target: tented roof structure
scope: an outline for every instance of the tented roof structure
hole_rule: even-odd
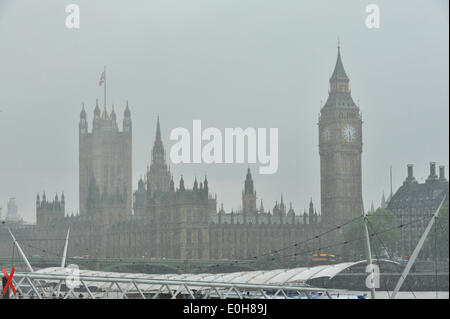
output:
[[[311,267],[303,267],[288,269],[264,270],[213,274],[209,273],[195,274],[150,274],[128,273],[108,272],[85,270],[79,270],[79,277],[91,278],[89,285],[90,287],[94,286],[100,289],[105,288],[111,284],[103,279],[107,278],[113,280],[128,279],[132,279],[138,282],[153,282],[156,284],[150,284],[138,283],[141,289],[145,290],[152,289],[159,289],[161,285],[156,282],[160,281],[169,282],[188,282],[205,283],[205,287],[210,283],[242,284],[263,285],[306,285],[307,281],[317,278],[327,278],[331,279],[341,272],[353,266],[367,263],[364,259],[363,261],[341,263],[332,265],[323,265]],[[67,275],[69,268],[52,267],[38,270],[34,273],[45,275]],[[96,277],[100,278],[98,282],[94,281]],[[383,260],[386,263],[391,261]]]
[[[341,272],[353,266],[366,264],[365,260],[355,262],[348,262],[331,265],[324,265],[312,267],[302,267],[287,269],[263,270],[213,274],[209,273],[193,274],[149,274],[127,273],[80,270],[69,267],[53,267],[22,273],[16,273],[13,282],[19,294],[27,298],[55,298],[59,296],[65,298],[154,298],[183,298],[200,299],[219,298],[223,299],[232,298],[249,299],[272,298],[296,299],[311,298],[364,298],[366,297],[347,293],[345,290],[313,287],[307,284],[309,280],[317,278],[332,278]],[[374,262],[394,262],[387,260],[374,260]]]

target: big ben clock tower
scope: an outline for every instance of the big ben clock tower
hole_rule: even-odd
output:
[[[349,83],[349,79],[344,69],[341,58],[340,47],[338,44],[338,54],[336,64],[330,80],[329,96],[320,113],[319,122],[319,142],[321,189],[321,199],[322,221],[331,224],[336,225],[361,214],[363,209],[362,196],[361,156],[362,152],[362,120],[359,108],[354,102],[352,98]]]

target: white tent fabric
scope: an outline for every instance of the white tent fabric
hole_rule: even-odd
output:
[[[355,262],[348,262],[331,265],[323,265],[312,267],[303,267],[288,269],[280,269],[264,271],[250,271],[214,274],[205,273],[201,274],[148,274],[128,273],[108,272],[85,270],[79,270],[80,277],[99,277],[99,282],[93,281],[89,281],[89,287],[96,287],[100,289],[110,288],[111,284],[110,282],[101,281],[101,278],[120,279],[134,279],[169,280],[178,281],[201,282],[227,283],[244,284],[286,285],[295,284],[305,284],[309,280],[317,278],[332,278],[344,270],[356,265],[366,263],[366,260]],[[38,270],[34,273],[49,275],[68,275],[68,268],[52,267]],[[162,284],[155,284],[139,283],[140,290],[157,290],[161,288]],[[129,288],[127,283],[119,283],[121,289]],[[48,280],[48,282],[58,282],[58,280]],[[136,290],[132,288],[127,291]]]

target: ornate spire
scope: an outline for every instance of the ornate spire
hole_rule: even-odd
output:
[[[179,186],[180,191],[184,191],[185,190],[184,183],[183,175],[181,175]]]
[[[157,141],[162,143],[161,134],[160,125],[159,116],[158,114],[157,121],[157,126],[156,133],[155,144]]]
[[[198,184],[196,176],[195,178],[193,188],[194,191],[197,191],[198,189]]]
[[[340,42],[338,42],[338,54],[336,64],[332,75],[330,79],[330,83],[336,81],[349,81],[349,79],[346,73],[342,62],[340,50]]]
[[[253,194],[254,192],[254,186],[251,173],[250,170],[250,168],[248,168],[248,169],[245,182],[244,193],[247,194]]]
[[[158,115],[157,122],[156,134],[152,152],[152,164],[155,164],[159,166],[166,166],[165,159],[165,151],[162,140],[161,135],[159,116]]]
[[[112,110],[110,116],[110,117],[114,122],[116,119],[116,114],[114,108],[114,104],[112,104]]]
[[[289,214],[293,216],[295,216],[295,211],[294,211],[292,206],[292,202],[290,202],[290,207],[288,213]]]
[[[102,114],[101,117],[102,120],[108,120],[110,119],[106,108],[106,105],[104,105],[104,109]]]
[[[80,113],[80,119],[86,119],[87,115],[86,117],[86,113],[84,103],[82,103],[82,111]]]
[[[128,105],[128,99],[126,102],[126,107],[124,112],[124,116],[125,118],[129,118],[131,117],[131,113]]]
[[[170,187],[171,174],[168,168],[166,161],[165,155],[165,151],[161,136],[161,130],[160,126],[159,115],[157,119],[157,124],[155,138],[152,150],[151,164],[148,173],[148,177],[151,182],[151,186],[153,190],[167,191]]]
[[[98,97],[96,100],[96,105],[94,109],[94,116],[96,117],[100,116],[100,109],[98,103]]]
[[[170,191],[174,192],[175,190],[173,178],[173,174],[171,177],[169,189]]]
[[[208,181],[206,176],[205,174],[205,178],[203,184],[204,184],[204,188],[207,192],[208,188]]]
[[[340,47],[340,43],[338,43],[338,51],[337,58],[334,70],[330,78],[329,83],[330,84],[329,95],[324,107],[329,108],[358,108],[358,107],[353,100],[350,91],[350,81],[347,75],[342,62]]]

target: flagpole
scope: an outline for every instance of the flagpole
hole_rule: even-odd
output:
[[[104,66],[104,105],[106,109],[106,66]]]

